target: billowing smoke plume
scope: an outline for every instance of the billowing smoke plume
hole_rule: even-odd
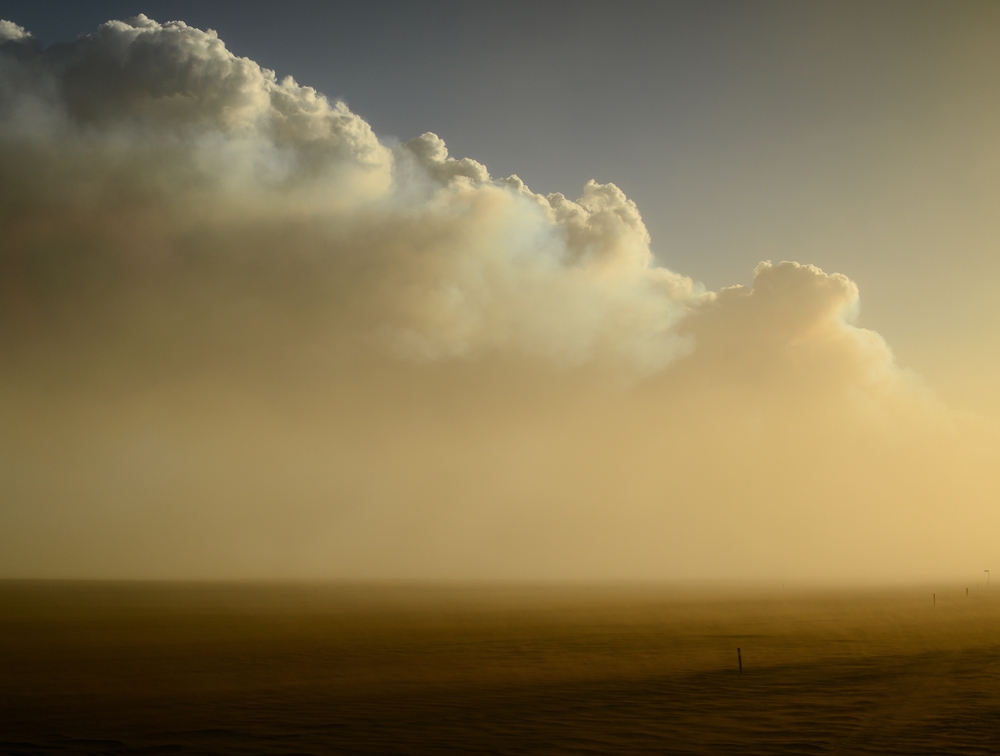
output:
[[[599,575],[691,576],[708,562],[690,551],[697,542],[717,563],[749,558],[754,575],[781,573],[782,559],[815,551],[811,539],[840,508],[852,513],[834,527],[853,534],[859,513],[911,491],[906,469],[917,459],[931,459],[938,488],[948,488],[950,458],[911,439],[955,435],[955,421],[895,360],[880,336],[855,326],[858,290],[848,278],[790,262],[759,264],[752,285],[712,292],[656,264],[639,210],[615,185],[589,182],[578,200],[535,194],[516,177],[494,178],[476,160],[451,158],[443,140],[429,132],[400,145],[386,145],[350,108],[229,52],[215,33],[141,17],[106,25],[75,42],[42,49],[20,26],[0,21],[0,379],[2,383],[3,571],[80,574]],[[717,538],[718,516],[740,500],[776,528],[764,551]],[[833,574],[841,554],[828,544],[824,569]],[[784,470],[788,476],[739,499]],[[872,537],[852,549],[878,549]]]

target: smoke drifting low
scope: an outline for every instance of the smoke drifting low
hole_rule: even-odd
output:
[[[389,146],[346,106],[229,52],[214,33],[140,17],[106,25],[71,44],[42,48],[18,25],[0,21],[0,486],[0,570],[9,575],[166,576],[575,577],[780,577],[807,558],[813,575],[859,578],[962,571],[986,557],[987,540],[947,530],[981,520],[995,486],[991,432],[941,407],[916,377],[899,368],[881,337],[855,325],[859,291],[847,277],[792,262],[759,264],[752,285],[712,292],[656,264],[639,210],[614,184],[587,183],[579,199],[532,193],[517,176],[495,179],[474,159],[454,159],[434,133]],[[962,507],[941,521],[957,495]]]

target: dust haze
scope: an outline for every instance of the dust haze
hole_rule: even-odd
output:
[[[995,553],[998,435],[987,422],[944,406],[920,377],[897,364],[888,343],[861,324],[858,288],[847,275],[792,261],[761,261],[748,284],[712,291],[670,268],[670,249],[655,249],[636,205],[615,185],[592,182],[568,195],[533,193],[517,176],[495,178],[475,159],[450,157],[444,140],[430,132],[401,143],[382,140],[348,105],[232,54],[214,32],[140,17],[110,22],[72,43],[43,48],[14,22],[0,22],[0,542],[0,574],[9,577],[125,577],[564,578],[901,580],[979,574]]]

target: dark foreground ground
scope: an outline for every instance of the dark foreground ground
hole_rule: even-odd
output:
[[[1000,754],[1000,596],[1000,589],[954,587],[906,591],[723,593],[691,589],[551,587],[544,588],[353,585],[251,585],[0,582],[0,752],[7,754],[65,753],[319,754],[578,753],[611,754]],[[737,671],[736,647],[742,648],[744,673]]]

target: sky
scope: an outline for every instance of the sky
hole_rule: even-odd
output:
[[[898,581],[978,577],[998,554],[1000,313],[998,97],[1000,10],[994,3],[292,3],[162,2],[4,3],[0,74],[0,575],[12,577],[249,577]]]

